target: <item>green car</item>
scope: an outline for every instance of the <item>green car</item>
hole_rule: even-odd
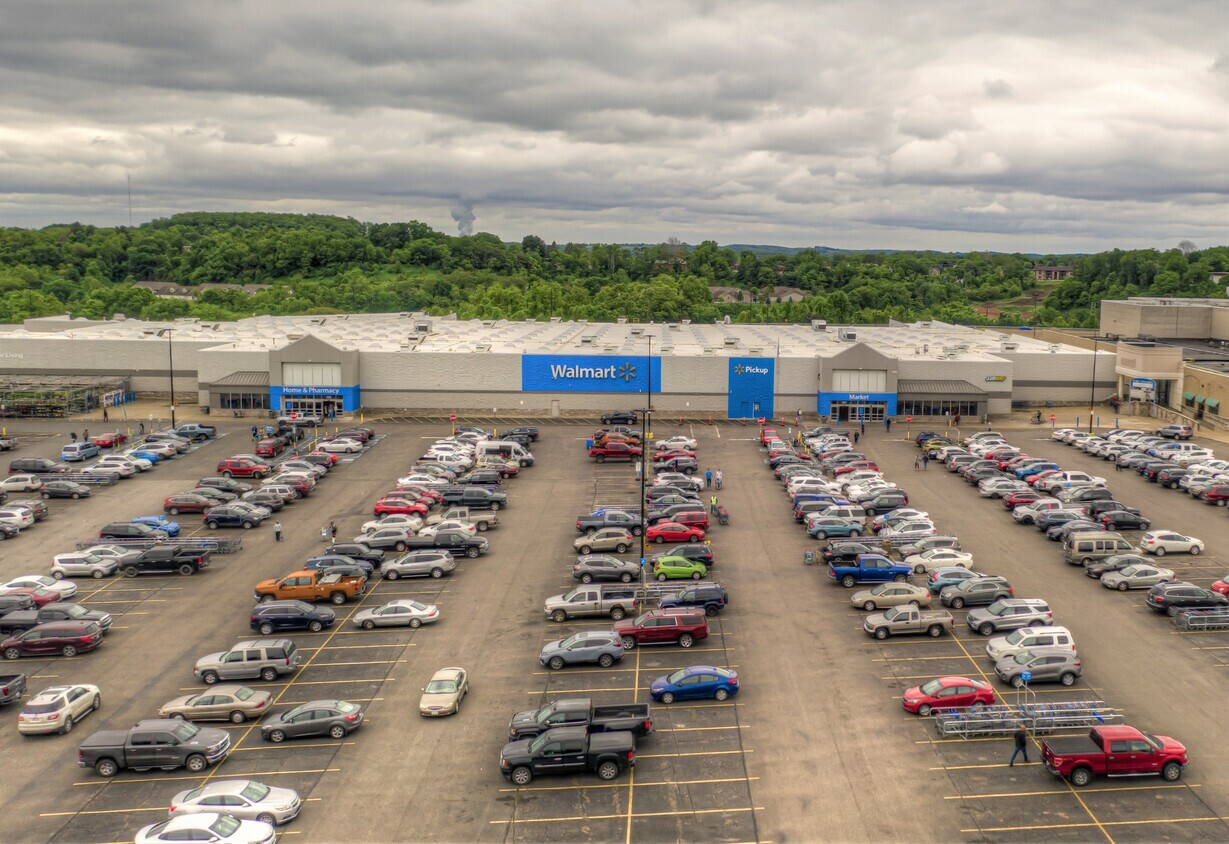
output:
[[[654,565],[654,576],[659,581],[664,581],[668,579],[689,579],[698,580],[706,576],[707,568],[703,563],[680,556],[666,556],[658,559]]]

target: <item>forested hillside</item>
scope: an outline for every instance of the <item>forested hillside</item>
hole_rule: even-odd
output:
[[[674,242],[642,247],[595,244],[548,244],[534,234],[510,245],[489,234],[452,237],[419,222],[376,224],[318,215],[223,213],[190,213],[131,228],[103,228],[74,224],[36,230],[0,229],[0,323],[65,312],[95,318],[116,314],[152,319],[188,316],[224,320],[257,314],[419,311],[489,319],[562,318],[714,321],[726,315],[739,322],[826,320],[837,322],[877,322],[931,317],[965,323],[1093,325],[1099,299],[1132,295],[1223,296],[1222,285],[1211,282],[1209,273],[1229,271],[1229,248],[1116,251],[1071,259],[986,253],[851,253],[805,250],[792,254],[723,249],[710,240],[693,247]],[[202,291],[196,300],[160,299],[133,284],[140,281],[234,286]],[[1075,276],[1060,283],[1035,283],[1032,264],[1075,263]],[[739,301],[715,304],[709,286],[733,288]],[[778,288],[796,288],[806,296],[800,301],[781,301]],[[243,284],[270,284],[273,288],[248,295],[237,287]]]

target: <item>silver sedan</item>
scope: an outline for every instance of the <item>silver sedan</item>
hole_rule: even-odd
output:
[[[1150,588],[1160,583],[1174,581],[1175,571],[1144,564],[1139,564],[1126,567],[1116,571],[1107,572],[1101,576],[1101,584],[1107,588],[1125,591],[1131,589]]]
[[[391,601],[383,606],[359,611],[353,617],[353,622],[356,626],[369,630],[377,627],[402,626],[417,628],[424,624],[433,623],[439,619],[439,609],[434,605],[424,604],[416,601],[403,599]]]
[[[218,812],[228,814],[240,819],[261,821],[271,824],[283,824],[298,816],[301,806],[301,799],[293,789],[269,786],[252,780],[215,780],[205,785],[178,793],[171,801],[170,817],[194,814]]]

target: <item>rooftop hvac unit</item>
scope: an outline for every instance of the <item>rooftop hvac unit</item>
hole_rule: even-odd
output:
[[[724,340],[724,345],[727,347],[734,347],[738,346],[739,342],[738,337],[725,337]]]
[[[1017,351],[1019,348],[1019,344],[1015,342],[1005,342],[1001,344],[1001,351],[1011,352],[1012,351]]]
[[[581,345],[593,345],[597,337],[593,335],[585,335],[580,338]]]
[[[644,331],[643,327],[638,326],[630,328],[630,334],[634,336],[638,336],[643,335]]]
[[[857,341],[857,331],[851,328],[843,328],[839,330],[838,335],[839,339],[847,341]]]
[[[557,323],[561,322],[561,317],[557,316],[551,316],[550,318],[550,322],[553,323]]]
[[[686,326],[691,324],[691,320],[689,319],[684,319],[680,321],[682,325]]]
[[[425,334],[430,334],[432,330],[432,324],[431,320],[415,320],[413,324],[414,333]]]
[[[824,320],[813,319],[810,324],[813,331],[822,332],[827,331],[827,322]]]

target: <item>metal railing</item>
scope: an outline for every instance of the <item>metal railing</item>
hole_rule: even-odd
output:
[[[162,540],[148,539],[105,539],[99,538],[75,544],[78,550],[85,550],[96,545],[115,545],[140,550],[153,547],[175,547],[214,552],[220,554],[229,554],[238,552],[242,545],[242,537],[214,536],[207,538],[170,538]]]
[[[44,482],[54,480],[70,481],[86,485],[92,485],[107,486],[115,484],[120,478],[118,474],[101,471],[95,472],[69,473],[31,473]]]
[[[1229,609],[1187,609],[1180,611],[1174,618],[1175,625],[1181,630],[1218,630],[1229,629]]]
[[[1089,728],[1101,725],[1121,723],[1125,717],[1099,700],[1055,703],[1029,703],[1018,706],[998,705],[963,709],[934,709],[932,714],[936,730],[941,735],[968,738],[979,736],[1010,736],[1022,722],[1032,733],[1048,733],[1063,729]]]

